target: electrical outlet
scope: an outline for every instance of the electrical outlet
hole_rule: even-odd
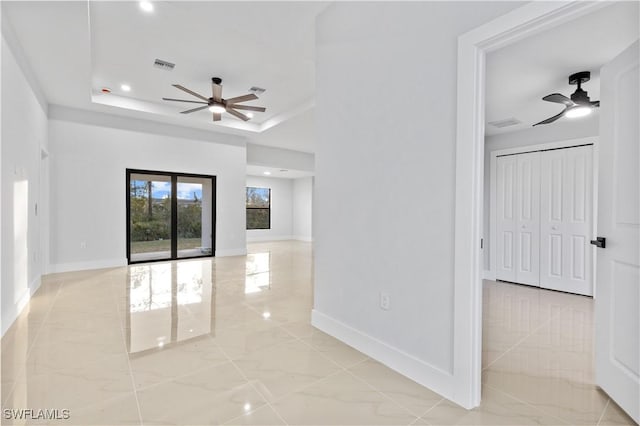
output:
[[[87,242],[83,241],[81,242],[80,243],[80,248],[82,249],[86,249],[86,243]]]
[[[386,293],[380,293],[380,308],[384,310],[389,310],[390,308],[390,298],[388,294]]]

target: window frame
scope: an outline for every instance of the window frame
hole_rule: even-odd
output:
[[[142,263],[202,258],[209,257],[215,257],[217,236],[216,231],[217,227],[216,223],[217,219],[217,176],[189,173],[182,173],[176,172],[125,168],[126,196],[125,202],[126,214],[126,252],[127,264],[131,265]],[[155,175],[170,177],[171,187],[171,245],[170,258],[139,260],[132,260],[131,243],[131,198],[130,194],[132,174]],[[211,217],[211,241],[212,249],[210,254],[180,257],[178,254],[178,232],[177,185],[179,177],[191,177],[207,179],[211,179],[212,186],[211,191],[212,208]]]
[[[271,230],[271,214],[272,194],[272,190],[271,188],[252,186],[245,186],[245,214],[247,215],[249,210],[266,210],[268,219],[268,227],[264,228],[249,228],[249,224],[247,220],[245,226],[246,230]],[[249,207],[247,201],[247,193],[250,188],[255,189],[268,190],[268,207]]]

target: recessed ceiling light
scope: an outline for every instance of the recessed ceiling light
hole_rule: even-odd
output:
[[[127,92],[131,91],[131,86],[127,84],[122,84],[121,86],[121,90]]]
[[[139,4],[140,7],[143,11],[148,12],[148,13],[153,11],[154,10],[154,6],[153,5],[150,1],[140,1]]]
[[[264,171],[263,174],[266,175],[271,175],[271,172],[269,171]]]
[[[262,314],[264,319],[269,319],[271,316],[270,312],[265,312]]]
[[[250,118],[253,118],[254,114],[251,112],[247,112],[245,115]]]

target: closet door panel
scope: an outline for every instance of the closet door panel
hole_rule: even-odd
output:
[[[564,247],[563,229],[564,207],[563,199],[564,191],[564,150],[545,151],[541,155],[541,201],[540,205],[541,215],[541,239],[540,286],[547,288],[555,281],[561,281],[564,273],[565,263],[563,259]]]
[[[517,232],[516,261],[516,281],[520,283],[539,286],[539,258],[540,248],[539,244],[540,226],[540,212],[539,208],[540,186],[540,152],[535,152],[515,156],[517,161],[517,182],[516,201],[517,221],[516,228]]]
[[[592,146],[579,147],[543,152],[541,162],[541,235],[540,286],[545,288],[588,295],[592,295],[591,274],[591,251],[589,246],[592,215]]]
[[[565,223],[565,236],[567,243],[568,252],[566,256],[567,266],[566,264],[567,273],[563,285],[564,291],[588,295],[593,295],[591,275],[593,250],[590,244],[590,236],[592,232],[592,199],[593,191],[592,186],[593,182],[592,163],[592,146],[585,146],[565,150],[566,168],[566,182],[568,195],[565,199],[565,209],[568,214]]]
[[[515,156],[506,156],[504,157],[498,157],[496,162],[497,172],[497,191],[496,195],[497,199],[497,241],[496,266],[496,278],[501,280],[512,281],[516,281],[516,258],[515,254],[516,240],[517,211],[516,206],[517,172],[517,161]]]

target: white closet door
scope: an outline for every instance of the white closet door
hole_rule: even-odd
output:
[[[516,198],[517,204],[516,208],[517,216],[516,241],[516,282],[535,286],[539,286],[540,220],[540,152],[517,155],[517,185]]]
[[[540,287],[587,295],[593,295],[591,273],[592,251],[589,244],[592,225],[592,146],[579,147],[542,152],[541,221],[541,234]]]
[[[539,282],[539,224],[540,152],[506,156],[497,158],[497,258],[496,279],[538,286]]]
[[[497,174],[497,186],[496,197],[497,201],[496,214],[497,235],[496,256],[496,278],[500,280],[510,281],[514,282],[516,279],[516,272],[515,257],[517,216],[516,207],[517,173],[517,161],[516,156],[506,156],[502,157],[498,157],[496,162]]]

